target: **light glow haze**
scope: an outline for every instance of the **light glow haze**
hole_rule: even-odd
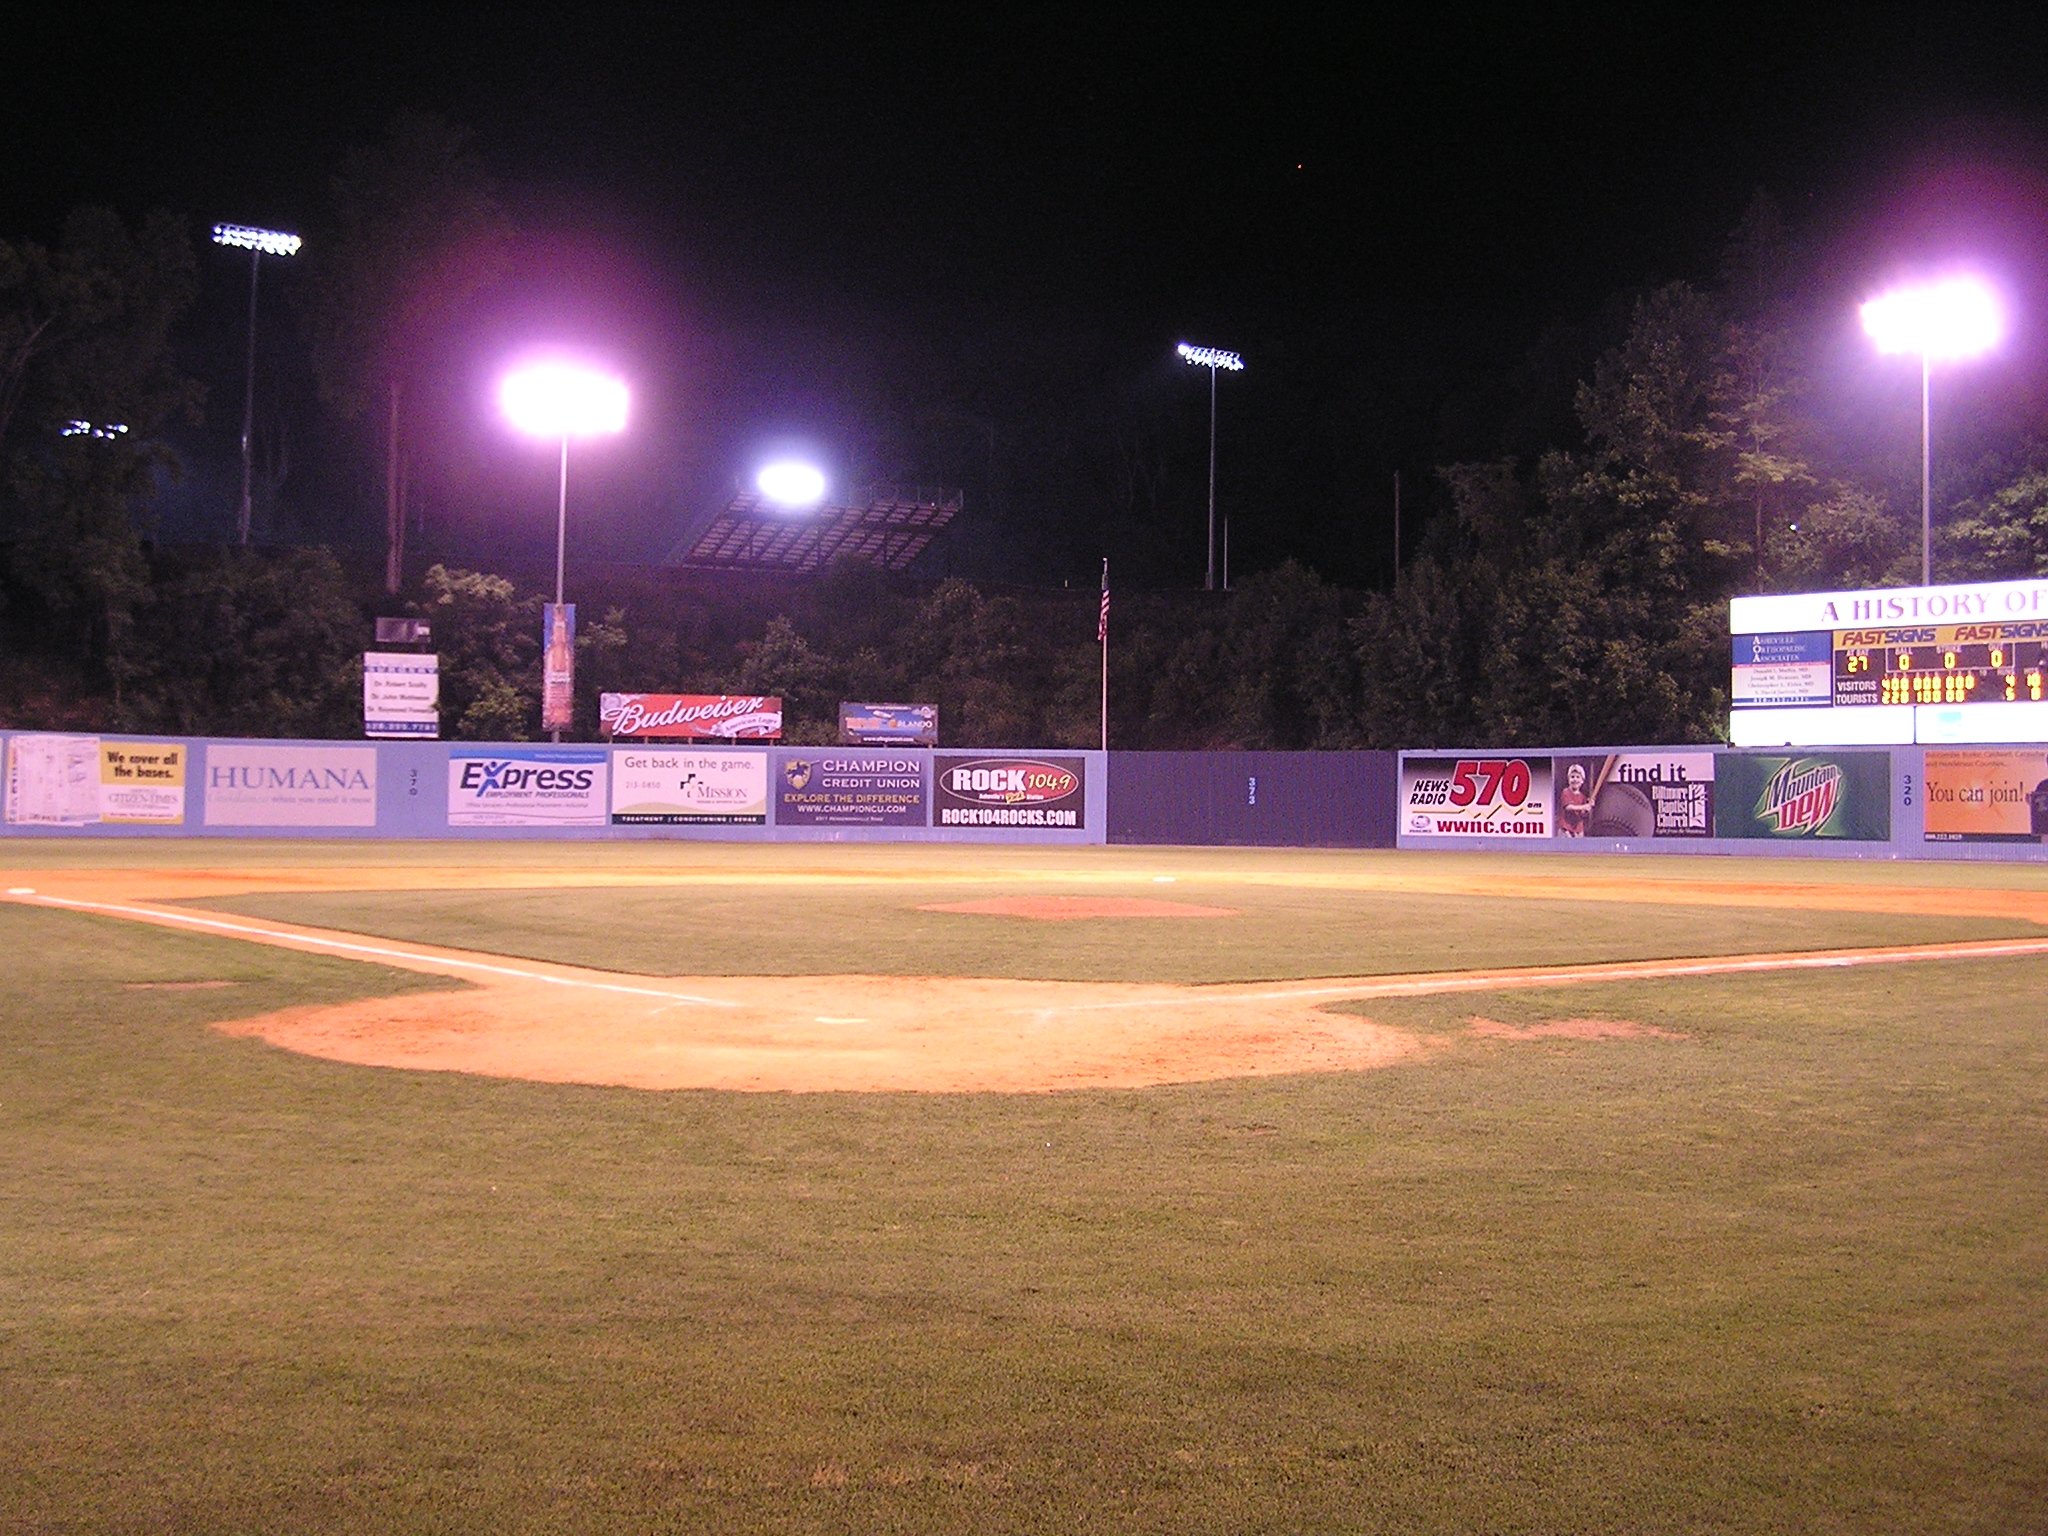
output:
[[[540,437],[556,438],[617,433],[626,428],[628,393],[623,381],[585,366],[561,362],[540,362],[521,367],[506,376],[499,387],[499,403],[504,416],[518,431]]]
[[[1995,347],[2003,335],[2003,317],[1998,297],[1985,282],[1975,277],[1958,276],[1931,283],[1896,288],[1861,305],[1862,326],[1882,354],[1909,353],[1937,361],[1974,357]]]

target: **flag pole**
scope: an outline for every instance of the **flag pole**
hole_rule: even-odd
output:
[[[1109,678],[1108,655],[1108,627],[1110,604],[1108,561],[1106,557],[1102,561],[1101,598],[1099,611],[1098,638],[1101,649],[1101,750],[1106,753],[1108,749],[1108,690]]]

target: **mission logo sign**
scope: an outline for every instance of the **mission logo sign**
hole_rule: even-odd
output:
[[[608,820],[608,752],[601,748],[537,748],[453,749],[448,766],[447,823],[452,827],[540,826],[545,827],[604,826]]]
[[[934,760],[933,826],[941,827],[1008,827],[1076,830],[1085,826],[1085,760],[1080,758],[1003,756],[938,756]]]

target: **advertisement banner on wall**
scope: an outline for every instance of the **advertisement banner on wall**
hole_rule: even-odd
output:
[[[2048,840],[2048,751],[2038,747],[2020,750],[1928,750],[1925,755],[1925,840],[1938,842],[2040,843]]]
[[[208,744],[205,758],[204,819],[207,826],[329,826],[372,827],[376,824],[377,748],[285,745]]]
[[[764,751],[704,751],[640,748],[613,750],[611,765],[611,822],[617,825],[744,824],[765,825],[767,817],[768,754]]]
[[[535,747],[471,748],[452,748],[448,766],[447,820],[450,827],[486,827],[509,826],[552,827],[602,826],[607,824],[609,752],[602,748]]]
[[[1842,752],[1793,756],[1716,753],[1715,836],[1722,838],[1759,839],[1829,839],[1888,842],[1890,835],[1890,755],[1885,752]]]
[[[939,827],[997,827],[1077,829],[1085,827],[1085,759],[1077,757],[1041,757],[1017,755],[942,755],[934,758],[932,826]]]
[[[1457,757],[1410,757],[1402,760],[1399,832],[1409,836],[1546,838],[1552,834],[1552,758],[1474,755]]]
[[[180,742],[103,742],[99,750],[98,819],[111,824],[181,825],[184,819],[188,748]]]
[[[782,700],[778,697],[754,696],[709,696],[642,693],[603,693],[600,698],[600,727],[611,736],[683,739],[738,739],[777,740],[782,734]]]
[[[920,827],[927,826],[927,793],[924,757],[912,753],[836,748],[778,750],[774,759],[777,825]]]
[[[8,823],[23,825],[82,826],[99,821],[100,767],[99,737],[44,734],[17,734],[8,740],[5,818]]]
[[[1555,760],[1554,809],[1555,835],[1561,838],[1705,838],[1713,835],[1714,755],[1711,751],[1672,750],[1560,756]]]
[[[576,604],[543,604],[542,730],[553,732],[573,729]]]
[[[438,736],[438,654],[365,652],[363,658],[365,736],[432,739]]]
[[[896,745],[932,747],[937,745],[937,706],[929,704],[858,703],[842,701],[839,707],[839,740],[843,745]]]

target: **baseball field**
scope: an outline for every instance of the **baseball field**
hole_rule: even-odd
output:
[[[0,853],[0,1529],[10,1531],[2001,1532],[2048,1528],[2048,869],[2039,866],[1110,848],[10,841]]]

